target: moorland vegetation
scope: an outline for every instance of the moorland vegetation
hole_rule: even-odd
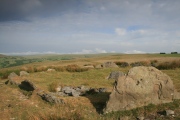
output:
[[[0,57],[0,75],[1,79],[0,90],[1,91],[0,98],[2,102],[0,104],[0,115],[2,120],[9,119],[32,119],[36,120],[43,119],[41,120],[71,119],[75,120],[90,119],[88,120],[95,119],[99,120],[100,119],[115,120],[127,116],[132,119],[137,119],[138,115],[142,114],[146,116],[153,115],[168,109],[174,110],[176,113],[180,113],[180,100],[175,100],[171,103],[156,105],[150,104],[146,106],[127,111],[122,111],[114,112],[106,114],[102,114],[103,109],[113,88],[114,80],[107,80],[108,75],[113,71],[121,71],[127,73],[129,69],[135,66],[153,66],[170,76],[172,80],[177,91],[180,91],[180,54],[133,54],[129,55],[125,54],[101,54],[99,55],[66,55],[22,56],[4,56]],[[9,73],[14,72],[18,75],[20,74],[20,71],[26,71],[31,74],[19,78],[23,80],[25,79],[30,80],[38,87],[46,91],[54,91],[54,88],[58,85],[75,87],[82,86],[87,86],[93,88],[106,88],[108,92],[97,94],[91,94],[86,96],[74,97],[63,97],[65,104],[49,104],[48,102],[44,101],[34,93],[23,90],[16,86],[12,85],[7,85],[3,84],[7,81]],[[96,68],[96,66],[103,63],[109,61],[116,63],[120,67],[116,68],[101,68],[103,69]],[[159,117],[158,119],[180,119],[180,114],[175,114],[174,118],[169,117],[163,118]],[[47,72],[48,69],[54,69],[55,71],[51,72]]]

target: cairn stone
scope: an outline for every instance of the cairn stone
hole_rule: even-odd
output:
[[[171,102],[174,98],[174,94],[175,90],[173,83],[169,76],[157,69],[153,67],[149,67],[139,66],[140,67],[135,67],[129,70],[128,74],[125,76],[119,76],[119,77],[117,81],[115,81],[114,88],[110,96],[105,109],[104,108],[104,112],[118,111],[125,110],[129,110],[135,108],[144,106],[150,104],[158,104]]]
[[[25,71],[20,71],[20,75],[21,77],[24,76],[28,76],[30,74]]]
[[[20,85],[21,80],[20,82],[19,77],[16,73],[13,72],[9,74],[8,79],[5,83],[7,84],[14,85]]]

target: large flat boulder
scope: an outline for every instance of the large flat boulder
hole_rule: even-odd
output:
[[[119,76],[119,77],[114,86],[114,88],[110,96],[105,109],[104,108],[104,112],[118,111],[125,110],[129,110],[134,108],[141,107],[147,105],[151,103],[154,104],[158,104],[172,102],[173,99],[178,98],[177,92],[174,87],[173,83],[169,76],[165,74],[157,69],[153,67],[147,67],[141,66],[139,67],[135,67],[129,70],[128,74],[123,76]]]

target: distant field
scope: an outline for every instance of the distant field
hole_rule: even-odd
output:
[[[37,64],[44,62],[53,62],[54,60],[54,63],[58,61],[77,60],[82,59],[82,61],[84,60],[96,62],[102,62],[108,60],[119,60],[128,62],[132,62],[140,60],[150,60],[155,59],[162,60],[166,58],[167,59],[176,59],[180,57],[180,54],[138,54],[114,54],[108,53],[110,54],[84,54],[80,55],[72,54],[74,55],[69,54],[65,55],[38,55],[20,56],[8,56],[0,55],[0,68],[5,68],[17,66],[33,63],[39,63]],[[91,58],[92,59],[86,59],[89,58]]]
[[[52,61],[58,61],[69,60],[83,58],[88,58],[100,56],[107,56],[112,54],[95,54],[79,55],[73,55],[69,54],[65,55],[53,55],[49,54],[51,55],[35,55],[19,56],[8,56],[0,55],[0,68],[5,68],[17,66],[26,64],[39,62]]]

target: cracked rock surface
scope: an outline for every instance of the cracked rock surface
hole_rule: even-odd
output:
[[[154,104],[158,104],[172,102],[173,99],[179,99],[180,95],[179,94],[175,89],[172,81],[169,76],[165,74],[159,70],[153,67],[147,67],[142,66],[138,67],[135,67],[129,70],[128,74],[123,76],[119,76],[119,77],[117,81],[115,81],[114,87],[112,93],[111,93],[105,109],[104,108],[104,112],[118,111],[121,110],[129,110],[134,108],[141,107],[147,105],[151,103]]]

